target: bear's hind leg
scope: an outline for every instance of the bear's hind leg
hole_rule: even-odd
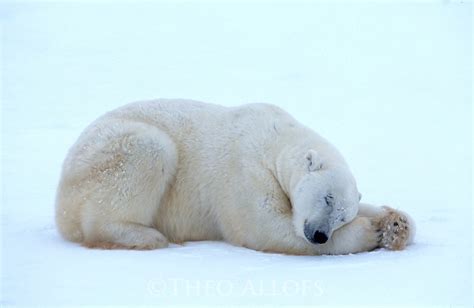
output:
[[[84,246],[113,249],[152,249],[166,247],[168,243],[167,238],[154,228],[155,218],[162,198],[175,175],[177,160],[176,147],[167,134],[155,127],[147,124],[122,120],[113,120],[96,127],[90,134],[91,138],[84,138],[89,142],[83,151],[71,154],[70,164],[63,175],[58,206],[57,219],[59,226],[73,211],[62,210],[73,204],[80,209],[77,214],[82,234],[80,241]],[[62,235],[67,238],[67,234]]]
[[[115,249],[129,249],[146,250],[168,247],[168,240],[160,232],[153,228],[133,223],[122,222],[114,223],[109,222],[101,226],[97,226],[97,230],[94,231],[102,234],[94,240],[85,241],[83,245],[90,248]]]

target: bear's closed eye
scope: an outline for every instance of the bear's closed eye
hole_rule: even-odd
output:
[[[329,195],[325,196],[325,198],[324,198],[326,203],[328,206],[332,206],[334,199],[332,195],[331,194],[327,194]]]

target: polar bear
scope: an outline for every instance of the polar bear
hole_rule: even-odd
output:
[[[361,203],[355,180],[341,154],[325,139],[301,124],[280,108],[267,104],[252,104],[231,108],[194,101],[161,99],[133,103],[105,114],[87,127],[70,150],[64,162],[56,200],[56,220],[59,232],[66,239],[89,247],[115,249],[153,249],[166,247],[169,242],[178,243],[202,240],[223,240],[232,244],[261,251],[304,255],[343,254],[370,251],[380,246],[398,251],[413,241],[414,222],[406,213],[387,207],[377,207]]]

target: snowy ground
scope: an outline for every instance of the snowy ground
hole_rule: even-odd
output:
[[[471,94],[471,8],[469,4],[450,4],[446,1],[432,4],[330,4],[250,2],[223,4],[208,2],[199,5],[192,2],[120,4],[86,2],[1,5],[2,43],[2,244],[1,305],[62,304],[321,304],[330,305],[353,304],[472,305]],[[337,145],[351,165],[366,203],[393,205],[412,214],[419,226],[415,244],[402,252],[377,251],[355,255],[308,257],[267,254],[215,242],[188,243],[162,250],[141,252],[90,250],[62,240],[56,231],[53,220],[54,195],[61,164],[68,148],[86,125],[103,112],[130,101],[158,97],[182,97],[229,105],[260,101],[278,104]]]

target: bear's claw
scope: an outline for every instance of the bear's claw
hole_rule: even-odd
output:
[[[399,212],[387,206],[384,206],[385,214],[379,219],[377,227],[380,231],[379,235],[380,239],[379,243],[380,247],[386,248],[392,250],[403,250],[406,246],[409,238],[410,232],[410,228],[408,220],[406,216]]]

